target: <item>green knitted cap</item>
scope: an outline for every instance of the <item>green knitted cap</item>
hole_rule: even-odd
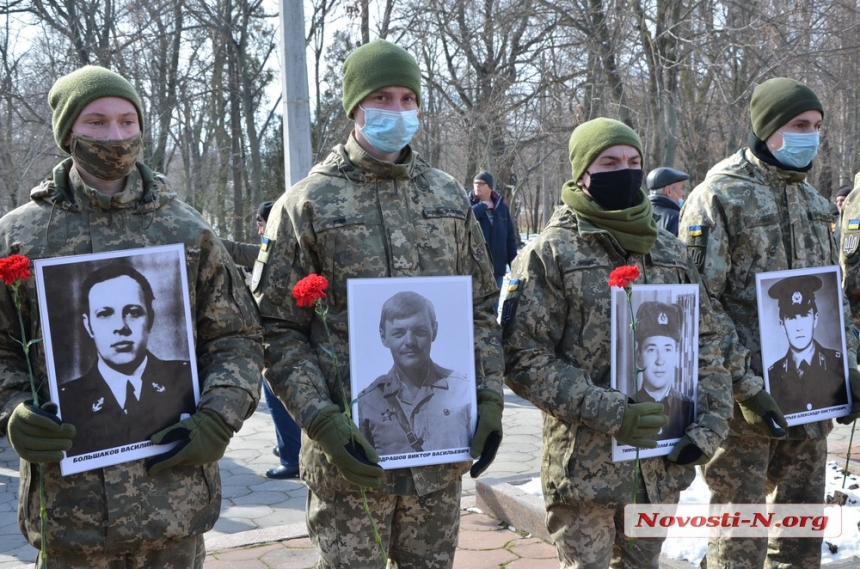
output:
[[[817,95],[807,86],[799,81],[782,77],[776,77],[768,80],[756,86],[753,92],[750,105],[750,115],[753,131],[757,138],[764,141],[784,125],[799,114],[809,110],[816,110],[821,112],[823,117],[824,109]]]
[[[569,142],[569,154],[572,170],[572,178],[574,182],[578,181],[593,161],[606,149],[618,145],[628,145],[634,147],[642,157],[642,145],[639,136],[627,125],[617,120],[606,118],[597,118],[579,125],[572,133]]]
[[[421,73],[415,59],[401,47],[382,39],[377,39],[354,50],[345,60],[343,66],[343,107],[349,119],[353,119],[353,111],[362,100],[375,91],[385,87],[398,86],[409,88],[415,93],[419,107],[421,94]]]
[[[85,66],[58,79],[48,93],[48,103],[53,112],[52,122],[54,138],[58,146],[68,154],[70,150],[65,142],[78,116],[85,107],[95,100],[104,97],[117,97],[125,99],[132,103],[136,108],[141,129],[143,131],[144,118],[141,101],[135,88],[125,79],[116,73],[105,68],[97,66]]]

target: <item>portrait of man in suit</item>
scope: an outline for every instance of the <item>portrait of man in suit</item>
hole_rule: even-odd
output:
[[[815,275],[799,275],[785,278],[776,282],[768,289],[768,296],[776,301],[778,306],[779,328],[784,332],[789,345],[785,354],[768,367],[769,392],[785,415],[848,404],[848,400],[845,382],[845,366],[842,352],[822,345],[814,336],[819,323],[819,311],[815,294],[822,286],[822,279]]]
[[[70,457],[148,440],[151,435],[179,421],[183,414],[192,414],[195,409],[191,363],[183,360],[166,361],[159,359],[147,349],[155,317],[153,289],[147,279],[130,264],[120,261],[103,266],[87,275],[82,284],[81,324],[95,348],[97,358],[83,375],[61,385],[59,391],[60,411],[64,421],[75,425],[77,431],[72,447],[66,455]]]

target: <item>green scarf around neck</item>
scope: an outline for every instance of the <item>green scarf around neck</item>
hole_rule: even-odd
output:
[[[639,204],[623,210],[609,211],[603,209],[587,196],[574,180],[568,180],[562,190],[562,201],[567,205],[580,217],[588,221],[597,228],[610,232],[625,251],[644,254],[649,252],[657,239],[658,232],[656,223],[653,217],[650,201],[643,194],[643,198]]]

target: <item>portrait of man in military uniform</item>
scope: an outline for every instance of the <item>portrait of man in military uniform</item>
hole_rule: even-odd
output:
[[[54,372],[54,376],[67,376],[51,390],[63,421],[75,425],[77,433],[65,460],[83,455],[103,457],[102,451],[148,441],[151,435],[195,412],[196,404],[194,372],[186,340],[182,359],[162,358],[153,353],[153,344],[161,348],[174,338],[157,338],[152,328],[159,317],[172,323],[177,315],[159,314],[153,284],[130,256],[82,263],[76,266],[62,265],[42,269],[55,271],[54,277],[65,273],[74,290],[75,303],[62,313],[72,317],[55,314],[50,318],[54,331],[50,338],[55,363],[64,369]],[[77,358],[57,358],[58,353],[69,352],[67,343],[73,341],[78,345]],[[165,312],[172,311],[177,299],[166,299],[160,306]],[[130,460],[124,453],[108,453],[117,461]],[[48,306],[57,307],[60,299],[50,295]],[[77,375],[62,363],[76,362]],[[72,462],[77,465],[89,463],[89,458]],[[48,289],[57,288],[55,280]],[[98,460],[98,466],[104,466],[104,460]]]
[[[637,367],[640,373],[639,389],[634,398],[638,402],[658,402],[664,405],[664,414],[669,417],[669,424],[661,429],[656,436],[657,440],[674,439],[680,438],[694,419],[694,401],[675,386],[681,383],[680,354],[681,326],[683,318],[680,308],[676,305],[655,301],[646,301],[639,305],[636,317],[637,324],[636,329]]]
[[[449,363],[443,365],[433,359],[431,351],[441,331],[434,303],[416,290],[401,290],[386,298],[378,314],[378,335],[376,339],[390,355],[391,367],[361,389],[357,398],[358,425],[363,435],[382,457],[388,456],[432,458],[432,453],[448,449],[468,449],[475,418],[472,395],[474,384],[467,371],[456,369]],[[386,468],[390,461],[382,460],[381,465]],[[447,348],[439,351],[447,357]],[[392,462],[402,465],[400,460]]]
[[[848,404],[848,393],[846,383],[846,362],[841,348],[832,348],[828,342],[819,339],[825,332],[823,323],[829,321],[841,331],[841,323],[838,317],[823,316],[819,306],[828,309],[826,315],[831,314],[830,305],[837,301],[829,294],[823,294],[824,279],[833,278],[835,271],[830,274],[801,274],[770,281],[766,296],[771,300],[770,316],[761,314],[763,358],[769,355],[771,363],[767,367],[766,375],[768,390],[791,425],[804,423],[803,417],[796,417],[793,423],[790,415],[841,406]],[[773,348],[773,342],[766,342],[765,335],[778,335],[778,330],[783,332],[787,347],[781,352],[772,351],[766,355],[765,347]],[[815,414],[810,420],[821,420],[821,414]],[[775,311],[777,318],[772,318]]]
[[[695,422],[698,374],[698,286],[689,284],[633,284],[629,302],[623,289],[612,288],[612,353],[611,386],[627,395],[629,403],[660,403],[669,422],[653,437],[658,443],[656,448],[639,448],[639,457],[665,456],[671,452],[673,444],[685,434],[687,427]],[[636,447],[613,442],[613,461],[634,460]]]

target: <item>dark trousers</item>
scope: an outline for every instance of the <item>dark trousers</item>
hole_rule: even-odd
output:
[[[288,467],[297,467],[299,462],[299,453],[301,446],[301,430],[286,410],[284,406],[271,389],[268,382],[264,380],[263,385],[264,396],[274,424],[281,465]]]

